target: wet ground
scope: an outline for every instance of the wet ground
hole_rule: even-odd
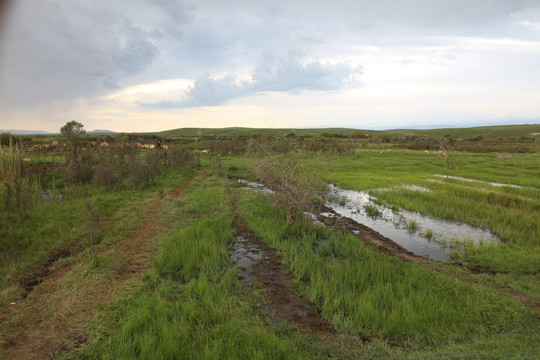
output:
[[[449,261],[451,252],[455,249],[456,241],[463,241],[468,240],[476,242],[482,241],[489,242],[499,242],[498,238],[488,230],[476,228],[467,224],[425,216],[419,213],[400,209],[396,211],[374,203],[375,198],[367,192],[341,189],[330,184],[332,196],[327,205],[338,214],[364,225],[392,240],[414,254],[434,260]],[[367,207],[375,208],[377,215],[369,214]],[[407,188],[414,191],[427,191],[423,188]],[[408,225],[412,222],[417,226],[414,230]],[[427,236],[428,231],[432,234]]]
[[[375,203],[375,198],[367,192],[341,189],[330,184],[331,194],[330,199],[327,203],[327,210],[321,214],[318,220],[326,225],[337,226],[356,235],[369,244],[390,255],[397,256],[409,261],[422,257],[440,261],[449,261],[451,252],[458,250],[460,241],[487,242],[499,242],[498,238],[488,230],[476,228],[467,224],[425,216],[418,213],[401,209],[396,211]],[[249,188],[262,193],[270,193],[263,184],[241,180],[240,183]],[[415,186],[404,186],[405,189],[415,191],[429,191],[429,189]],[[375,215],[369,214],[368,207],[375,211]],[[409,225],[413,221],[416,229],[411,229]]]
[[[230,247],[229,252],[231,258],[234,262],[242,281],[245,290],[258,289],[263,289],[265,295],[264,303],[259,304],[260,310],[268,316],[269,321],[277,325],[283,321],[291,322],[300,327],[309,329],[317,333],[335,333],[334,327],[322,317],[308,300],[298,295],[292,279],[287,273],[286,269],[277,255],[275,250],[270,248],[265,244],[252,232],[246,226],[241,219],[236,218],[235,224],[238,231],[236,242]]]

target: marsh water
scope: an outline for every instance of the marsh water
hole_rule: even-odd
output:
[[[433,218],[414,212],[401,209],[394,211],[384,206],[379,205],[374,202],[375,198],[365,191],[346,190],[330,185],[332,195],[327,205],[340,215],[349,218],[369,227],[402,246],[417,255],[435,260],[446,261],[450,260],[450,253],[455,247],[456,241],[470,240],[476,242],[498,242],[498,238],[488,230],[480,229],[463,223]],[[377,215],[369,215],[366,206],[376,210]],[[411,229],[409,225],[414,221],[416,229]],[[431,238],[427,237],[426,232],[431,232]],[[416,191],[424,191],[422,188]]]
[[[376,198],[365,191],[348,190],[342,189],[334,185],[330,185],[331,196],[326,205],[339,215],[351,219],[372,229],[417,255],[427,258],[440,261],[449,261],[451,257],[451,252],[459,249],[459,243],[465,241],[482,242],[499,242],[499,238],[488,230],[477,228],[467,224],[425,216],[419,213],[402,209],[395,211],[389,208],[375,203]],[[263,184],[241,180],[245,186],[265,194],[272,193]],[[404,186],[407,190],[422,191],[430,191],[426,188],[415,186]],[[322,213],[321,215],[327,217],[336,216],[331,213]],[[413,221],[415,225],[413,230],[410,225]],[[371,208],[371,212],[365,208]]]

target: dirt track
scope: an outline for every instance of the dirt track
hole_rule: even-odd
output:
[[[59,252],[59,256],[54,255],[34,273],[23,281],[22,285],[25,290],[24,300],[16,306],[21,307],[15,317],[8,315],[10,323],[8,329],[0,340],[0,358],[11,359],[44,359],[51,358],[71,349],[81,347],[87,341],[85,333],[80,327],[81,323],[91,318],[96,305],[111,302],[128,280],[136,278],[149,269],[153,255],[152,240],[169,225],[158,222],[158,215],[163,199],[158,199],[148,206],[139,228],[136,232],[114,247],[102,251],[102,253],[114,252],[118,266],[106,278],[82,280],[73,291],[65,290],[69,285],[67,278],[80,261],[71,262],[51,272],[50,267],[56,260],[69,255],[69,248]],[[190,180],[175,189],[170,195],[177,198],[190,184]]]

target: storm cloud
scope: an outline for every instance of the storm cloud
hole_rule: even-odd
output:
[[[540,92],[540,7],[537,0],[437,0],[338,0],[334,1],[282,0],[263,2],[244,0],[181,0],[125,0],[107,1],[16,0],[8,7],[0,36],[0,115],[2,122],[13,121],[12,128],[26,119],[41,119],[55,129],[69,116],[77,115],[100,121],[113,121],[100,114],[121,113],[128,117],[149,111],[157,118],[160,110],[168,111],[221,106],[248,99],[261,109],[277,105],[272,99],[275,94],[285,95],[278,105],[282,108],[304,106],[306,121],[311,111],[310,102],[318,108],[323,94],[328,105],[328,122],[351,124],[359,118],[367,117],[392,121],[428,121],[438,114],[448,118],[538,118],[540,109],[529,100]],[[156,85],[176,81],[187,86],[156,90]],[[138,89],[136,93],[124,96],[132,86]],[[200,125],[200,117],[189,120]],[[325,112],[319,109],[316,114],[321,118]],[[265,116],[278,109],[268,108]]]

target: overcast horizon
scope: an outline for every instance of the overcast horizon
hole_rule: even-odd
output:
[[[344,127],[366,129],[465,127],[489,125],[540,123],[540,5],[537,0],[407,0],[353,1],[339,0],[335,2],[280,0],[264,3],[244,0],[216,1],[119,0],[115,1],[16,0],[7,4],[0,27],[0,129],[57,131],[70,119],[82,122],[87,130],[104,129],[119,132],[152,132],[187,127],[243,127],[268,128]]]

